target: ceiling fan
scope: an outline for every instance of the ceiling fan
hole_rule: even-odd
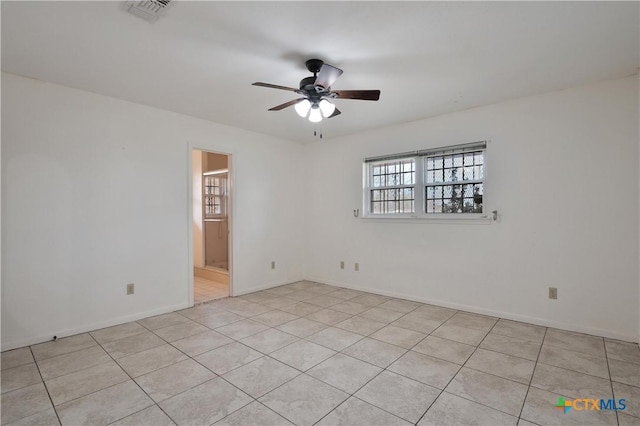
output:
[[[293,105],[298,115],[304,118],[308,117],[309,121],[316,123],[325,118],[335,117],[341,113],[332,102],[336,99],[350,99],[376,101],[380,98],[380,90],[332,90],[331,87],[344,71],[325,63],[319,59],[310,59],[306,61],[306,68],[314,75],[301,79],[299,89],[266,83],[256,82],[252,85],[291,91],[304,96],[269,109],[269,111],[279,111]]]

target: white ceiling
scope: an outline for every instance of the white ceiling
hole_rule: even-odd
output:
[[[2,70],[144,104],[295,141],[313,141],[313,125],[295,114],[293,107],[276,113],[266,109],[297,97],[294,93],[251,86],[251,82],[260,81],[296,87],[300,79],[309,75],[303,63],[307,58],[317,57],[344,70],[343,76],[334,84],[333,89],[381,89],[380,102],[336,100],[343,114],[321,123],[325,138],[355,133],[368,129],[411,121],[484,104],[635,74],[639,64],[639,2],[198,2],[175,2],[154,25],[123,11],[119,2],[2,2]]]

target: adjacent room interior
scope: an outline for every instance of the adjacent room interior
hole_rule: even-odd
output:
[[[138,2],[2,2],[1,314],[2,424],[92,425],[97,424],[405,425],[454,424],[521,425],[592,424],[640,424],[640,148],[639,136],[640,2],[237,2],[150,0]]]
[[[225,297],[230,295],[229,229],[230,213],[229,204],[231,184],[229,178],[229,155],[201,151],[194,148],[192,152],[192,159],[193,181],[192,185],[193,215],[194,303],[198,304]]]

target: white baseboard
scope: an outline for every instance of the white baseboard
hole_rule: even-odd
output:
[[[306,278],[306,280],[312,281],[324,284],[358,290],[381,295],[424,303],[485,315],[517,321],[569,331],[576,332],[636,343],[640,342],[640,336],[612,331],[593,327],[578,325],[508,312],[500,311],[462,304],[433,299],[417,297],[396,292],[365,287],[355,286],[345,283],[335,282],[318,278]]]
[[[174,311],[189,308],[189,304],[186,302],[181,304],[152,310],[92,323],[78,327],[52,331],[44,335],[29,338],[10,340],[2,343],[2,351],[9,350],[41,343],[52,340],[53,335],[61,338],[71,336],[125,323]]]

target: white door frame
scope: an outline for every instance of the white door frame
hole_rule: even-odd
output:
[[[187,280],[188,286],[187,290],[189,307],[194,305],[194,259],[193,246],[194,242],[193,225],[193,163],[192,156],[193,150],[199,150],[205,153],[209,152],[228,156],[228,224],[229,228],[228,243],[229,292],[229,296],[234,296],[234,287],[235,277],[233,239],[235,234],[234,229],[235,195],[235,169],[234,165],[235,153],[212,146],[207,146],[200,144],[194,144],[188,141],[187,146],[188,150],[187,155],[188,170],[187,189],[187,209],[188,213],[187,217],[188,253],[188,275]]]

